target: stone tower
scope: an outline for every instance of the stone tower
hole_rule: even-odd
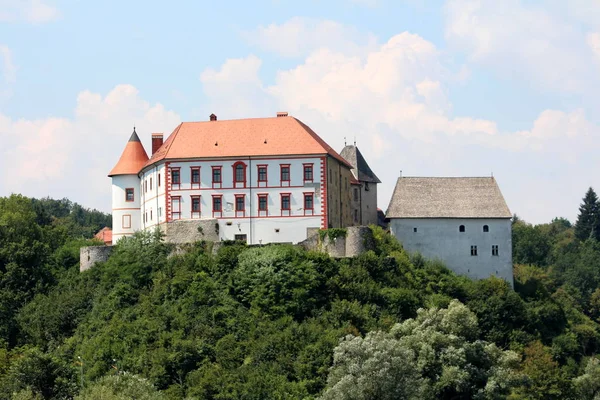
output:
[[[119,160],[108,176],[112,178],[112,193],[113,243],[115,243],[124,236],[129,236],[141,228],[140,197],[141,199],[141,181],[138,174],[149,158],[134,128],[133,132]]]

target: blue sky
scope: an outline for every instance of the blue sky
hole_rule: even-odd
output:
[[[203,120],[213,111],[220,119],[270,116],[283,109],[307,123],[337,150],[356,137],[360,149],[383,182],[378,205],[385,210],[399,172],[412,176],[485,176],[495,174],[511,210],[532,223],[546,222],[559,215],[574,220],[582,197],[589,186],[600,189],[598,152],[600,145],[600,7],[598,0],[546,1],[507,0],[502,2],[486,0],[404,1],[375,0],[216,2],[103,1],[0,0],[0,167],[0,195],[18,192],[30,196],[67,197],[89,207],[110,211],[110,179],[105,176],[119,156],[134,124],[148,148],[150,132],[170,132],[180,121]]]

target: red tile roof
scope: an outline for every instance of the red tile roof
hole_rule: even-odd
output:
[[[147,154],[134,128],[134,130],[119,160],[115,166],[110,172],[108,176],[111,177],[117,175],[121,175],[138,174],[148,160]]]
[[[166,159],[178,159],[224,157],[265,156],[322,155],[328,154],[350,168],[353,167],[324,141],[309,127],[295,118],[287,116],[279,117],[181,123],[147,162],[145,166],[151,165],[158,161]]]
[[[108,227],[103,227],[99,232],[94,235],[94,238],[102,240],[104,243],[108,245],[112,244],[112,230]]]

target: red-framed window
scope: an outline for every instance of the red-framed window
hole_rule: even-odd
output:
[[[222,215],[223,206],[222,201],[222,195],[213,195],[212,198],[212,211],[213,217],[221,217]]]
[[[236,194],[235,197],[235,215],[236,217],[240,216],[244,217],[245,215],[245,195],[243,194]]]
[[[212,166],[212,187],[215,188],[221,188],[222,186],[222,166]]]
[[[261,194],[257,194],[258,198],[258,216],[268,216],[268,194],[259,193]]]
[[[305,183],[309,182],[313,182],[313,165],[315,165],[311,163],[309,164],[303,164],[303,178]]]
[[[280,164],[280,178],[281,186],[290,186],[290,164]]]
[[[309,193],[304,192],[304,211],[305,215],[310,215],[314,214],[314,193],[311,192]]]
[[[180,189],[181,179],[180,168],[171,168],[171,185],[173,189]]]
[[[280,194],[281,202],[281,216],[288,215],[288,217],[291,213],[291,193],[282,193]]]
[[[233,169],[233,187],[235,188],[242,187],[246,187],[246,164],[240,161],[237,162],[232,165]]]
[[[181,219],[181,196],[171,196],[171,202],[172,218],[173,220],[177,220]]]
[[[191,188],[194,189],[199,189],[200,187],[200,167],[192,167],[190,168],[191,178]]]
[[[192,195],[191,198],[191,218],[200,218],[201,216],[201,196],[199,195]]]
[[[131,229],[131,215],[129,214],[124,214],[122,217],[122,228],[125,229]]]
[[[268,178],[268,166],[266,165],[257,165],[257,178],[258,186],[267,186]]]
[[[126,188],[125,191],[125,201],[128,202],[133,202],[134,200],[134,188]]]

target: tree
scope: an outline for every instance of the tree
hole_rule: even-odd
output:
[[[511,389],[522,381],[522,377],[517,371],[520,357],[512,351],[503,351],[494,344],[478,340],[479,330],[476,316],[466,306],[454,299],[446,309],[419,309],[417,317],[395,325],[389,333],[371,332],[363,338],[348,336],[334,349],[334,363],[328,379],[328,386],[323,395],[323,399],[480,399],[494,399],[508,395]]]
[[[579,208],[579,213],[577,221],[575,225],[575,233],[577,238],[583,241],[589,238],[600,239],[600,203],[598,202],[598,198],[594,190],[590,187],[586,193],[582,203]]]
[[[165,398],[162,394],[155,389],[154,386],[145,379],[135,375],[126,373],[122,373],[118,375],[106,376],[100,379],[87,388],[78,395],[74,400],[94,400],[98,399],[107,400],[127,400],[131,399],[146,400],[161,400]]]
[[[574,381],[574,385],[579,399],[584,400],[600,400],[600,359],[594,357],[588,360],[584,374],[578,377]]]

